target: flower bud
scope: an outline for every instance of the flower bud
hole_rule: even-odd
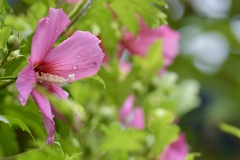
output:
[[[24,56],[20,54],[20,49],[18,49],[13,51],[12,51],[7,59],[8,62],[19,58],[19,57]]]
[[[15,33],[11,35],[8,40],[7,45],[9,50],[12,51],[16,50],[20,45],[21,41],[22,41],[20,37],[20,34],[19,33]]]

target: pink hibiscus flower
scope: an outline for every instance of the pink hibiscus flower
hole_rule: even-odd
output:
[[[164,66],[162,70],[164,70],[167,66],[171,65],[174,59],[177,55],[179,51],[179,40],[180,36],[178,32],[174,30],[173,30],[167,25],[163,25],[155,29],[150,29],[144,22],[141,18],[139,18],[140,24],[140,30],[136,38],[131,32],[126,31],[123,35],[121,42],[119,45],[119,49],[117,55],[121,54],[125,48],[129,50],[130,53],[138,55],[143,57],[146,55],[149,48],[157,39],[161,38],[163,41],[163,48]]]
[[[177,140],[172,143],[167,147],[166,147],[162,153],[160,159],[158,160],[185,160],[185,159],[188,154],[188,150],[184,134],[182,134],[184,133],[180,134]]]
[[[144,113],[141,107],[137,107],[133,108],[134,98],[133,94],[132,96],[131,94],[124,103],[122,107],[119,112],[119,115],[120,121],[124,126],[129,127],[134,127],[138,129],[143,129],[145,125],[144,114]]]
[[[52,113],[51,105],[48,99],[43,94],[39,92],[35,86],[38,85],[45,87],[48,92],[59,98],[67,100],[68,98],[68,93],[61,88],[59,85],[78,80],[96,74],[100,67],[104,56],[100,47],[99,46],[100,40],[88,32],[77,31],[69,38],[56,47],[52,49],[54,44],[62,32],[68,25],[70,21],[67,15],[60,9],[55,9],[51,8],[48,17],[41,19],[38,23],[35,34],[33,37],[31,49],[31,55],[28,60],[29,64],[18,74],[18,78],[16,82],[16,86],[19,93],[18,98],[23,107],[27,102],[30,93],[41,111],[45,127],[47,131],[48,135],[47,143],[50,144],[54,142],[54,138],[55,126]]]

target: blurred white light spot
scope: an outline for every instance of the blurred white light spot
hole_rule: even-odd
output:
[[[224,36],[217,32],[206,32],[201,33],[197,32],[192,32],[192,34],[191,34],[191,30],[194,31],[194,27],[187,27],[190,32],[187,33],[187,30],[183,28],[181,31],[182,35],[182,52],[186,55],[192,56],[194,65],[201,71],[207,73],[213,73],[217,72],[226,59],[228,55],[229,51],[229,45],[227,41]],[[197,31],[197,28],[195,28],[195,31]]]
[[[231,0],[191,0],[191,3],[194,9],[201,15],[206,16],[212,18],[222,18],[227,17],[228,10],[230,9],[231,5]]]
[[[166,0],[166,1],[169,6],[170,15],[169,15],[172,19],[177,20],[181,19],[183,17],[184,11],[184,6],[183,4],[178,1],[180,0]]]
[[[231,24],[231,27],[232,31],[240,43],[240,29],[239,31],[240,27],[240,15],[237,15],[233,17],[230,24]]]

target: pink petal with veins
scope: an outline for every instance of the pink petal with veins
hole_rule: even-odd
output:
[[[67,100],[69,95],[66,91],[64,91],[59,85],[53,84],[48,85],[50,84],[42,84],[42,86],[43,86],[52,94],[56,97],[60,99]]]
[[[43,72],[52,74],[57,75],[63,77],[67,79],[70,74],[75,74],[75,79],[73,80],[78,80],[96,74],[100,67],[102,63],[104,55],[99,45],[100,41],[98,38],[88,32],[80,31],[76,31],[72,36],[53,49],[51,51],[43,60],[42,64],[45,64],[40,68]]]
[[[49,100],[43,95],[38,91],[37,90],[33,90],[32,92],[32,96],[34,100],[38,106],[42,114],[43,119],[46,130],[48,134],[47,144],[50,144],[54,143],[54,139],[55,125],[53,118],[55,116],[53,116]]]
[[[44,18],[39,21],[32,41],[31,52],[31,59],[33,66],[34,66],[40,63],[43,59],[50,51],[52,49],[53,45],[56,41],[62,32],[68,25],[70,21],[68,17],[62,10],[63,9],[56,9],[50,8],[50,11],[48,17]]]
[[[29,59],[29,65],[22,70],[18,75],[18,78],[16,82],[16,87],[19,93],[18,98],[21,104],[22,105],[24,106],[27,102],[29,96],[36,84],[37,80],[36,81],[36,76],[34,70],[34,69]]]

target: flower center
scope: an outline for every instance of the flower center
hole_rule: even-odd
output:
[[[68,75],[68,78],[66,79],[60,76],[47,73],[39,72],[41,73],[37,72],[36,73],[36,77],[38,82],[40,83],[47,82],[49,84],[64,84],[70,81],[73,81],[75,77],[75,75],[73,74]]]

